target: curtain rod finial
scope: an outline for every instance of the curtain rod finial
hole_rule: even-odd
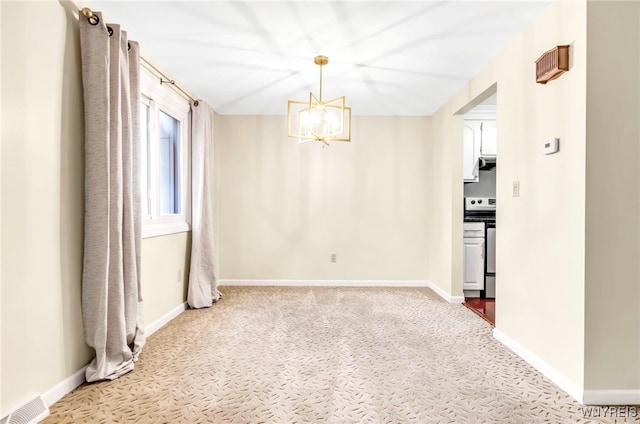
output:
[[[89,19],[93,17],[94,15],[91,9],[90,9],[86,7],[81,10],[82,15]]]

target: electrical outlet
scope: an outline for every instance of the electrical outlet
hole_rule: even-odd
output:
[[[177,278],[178,282],[181,282],[182,280],[182,271],[180,268],[177,273]]]
[[[542,152],[547,155],[553,154],[558,152],[559,148],[559,138],[550,138],[552,139],[545,140],[543,143]]]
[[[337,262],[337,255],[336,253],[332,253],[330,256],[330,262],[335,263]]]
[[[520,183],[517,179],[516,181],[513,181],[512,188],[512,197],[519,197],[520,189]]]

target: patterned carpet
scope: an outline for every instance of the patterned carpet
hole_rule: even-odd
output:
[[[224,298],[210,309],[186,311],[150,337],[134,370],[117,380],[83,385],[51,407],[51,415],[43,423],[434,423],[539,423],[616,422],[612,419],[583,419],[582,407],[491,336],[491,326],[463,306],[446,303],[427,288],[335,288],[223,287]]]

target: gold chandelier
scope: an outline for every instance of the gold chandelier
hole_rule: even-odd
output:
[[[288,100],[288,136],[298,138],[299,143],[318,141],[328,146],[330,141],[340,141],[349,142],[351,135],[351,108],[345,106],[345,96],[324,102],[322,98],[322,67],[328,63],[328,57],[320,55],[314,58],[314,63],[320,66],[320,83],[319,98],[311,92],[309,96],[309,102]]]

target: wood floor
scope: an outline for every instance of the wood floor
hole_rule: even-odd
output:
[[[466,298],[463,304],[475,313],[488,322],[493,326],[495,326],[495,299]]]

